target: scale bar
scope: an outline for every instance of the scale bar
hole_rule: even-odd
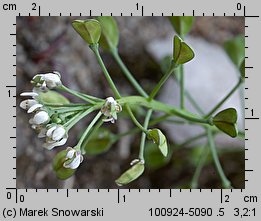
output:
[[[252,117],[248,118],[245,118],[245,120],[258,120],[260,118],[258,117]]]

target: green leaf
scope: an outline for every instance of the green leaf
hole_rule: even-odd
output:
[[[78,32],[78,33],[89,45],[98,43],[101,35],[101,26],[99,22],[97,20],[93,19],[88,19],[90,20],[74,20],[72,23],[73,28]]]
[[[163,155],[164,156],[166,157],[168,153],[168,148],[166,138],[164,134],[158,129],[151,129],[153,130],[148,130],[148,135],[147,133],[148,139],[150,139],[156,144]]]
[[[179,37],[178,36],[174,36],[173,45],[173,60],[176,65],[183,64],[188,62],[193,59],[195,55],[193,50]]]
[[[236,137],[238,133],[237,126],[236,127],[237,119],[237,111],[233,108],[229,108],[220,112],[214,116],[213,120],[213,124],[219,129],[225,133],[232,137]]]
[[[226,52],[234,64],[239,68],[245,56],[245,40],[243,36],[238,36],[229,40],[224,43],[224,48]]]
[[[102,35],[99,42],[102,48],[107,50],[117,48],[119,41],[119,32],[117,24],[114,18],[110,16],[101,16],[96,19],[100,22],[102,29]]]
[[[145,167],[143,163],[139,162],[138,162],[126,171],[116,180],[115,179],[116,184],[120,186],[125,185],[135,180],[139,177],[141,176],[144,171]]]
[[[74,169],[67,168],[63,167],[63,165],[66,159],[67,150],[62,150],[64,151],[61,151],[54,157],[52,165],[53,167],[53,169],[57,177],[58,178],[62,180],[68,179],[70,177],[74,174],[76,170]]]
[[[185,36],[191,29],[194,22],[194,17],[192,16],[171,16],[173,17],[168,17],[173,27],[177,33],[181,36]]]
[[[147,167],[154,170],[158,169],[164,166],[169,162],[171,158],[171,154],[168,154],[167,157],[164,157],[160,151],[157,145],[153,143],[149,142],[146,142],[145,149],[144,147],[145,151],[144,158],[145,156],[146,167]]]
[[[102,128],[101,128],[96,132],[98,133],[93,134],[89,141],[83,147],[84,150],[87,155],[96,155],[101,154],[108,151],[111,147],[114,142],[113,137],[109,130]]]
[[[46,92],[41,92],[37,98],[38,99],[42,102],[44,103],[53,104],[68,104],[70,103],[68,99],[59,93],[51,90],[50,90]]]
[[[240,66],[240,70],[241,76],[242,81],[245,81],[245,59],[244,59]]]

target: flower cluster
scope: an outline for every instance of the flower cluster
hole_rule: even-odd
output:
[[[45,138],[45,142],[43,145],[44,148],[51,150],[55,147],[64,145],[68,138],[68,132],[65,126],[61,124],[57,124],[54,120],[49,108],[44,105],[39,98],[40,94],[48,91],[62,85],[61,76],[59,72],[54,71],[53,73],[41,74],[35,75],[31,82],[33,84],[34,88],[32,92],[24,92],[19,96],[32,98],[24,100],[20,103],[20,107],[25,110],[30,114],[33,114],[29,121],[31,128],[35,130],[38,134],[38,138]],[[68,151],[64,165],[65,168],[69,168],[73,169],[77,168],[83,159],[80,151],[77,151],[72,148]]]

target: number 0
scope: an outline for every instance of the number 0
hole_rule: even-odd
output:
[[[241,7],[241,3],[237,3],[237,10],[241,10],[242,6]]]

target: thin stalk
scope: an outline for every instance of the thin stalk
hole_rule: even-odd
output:
[[[123,62],[120,56],[119,55],[117,48],[111,50],[111,53],[115,60],[118,64],[123,72],[125,76],[130,82],[140,95],[144,97],[148,97],[148,95],[136,80],[130,72],[126,66]]]
[[[102,125],[104,122],[102,118],[100,118],[100,120],[98,122],[92,129],[89,133],[87,137],[85,138],[83,143],[82,146],[83,147],[85,147],[92,137],[98,130]],[[82,153],[86,152],[84,151],[86,150],[82,150]]]
[[[205,118],[209,118],[217,109],[221,107],[226,100],[236,91],[241,84],[242,82],[240,79],[239,81],[231,90],[216,106],[205,116]]]
[[[180,107],[181,109],[185,109],[185,100],[184,96],[185,94],[184,79],[184,69],[183,65],[180,65],[180,73],[179,71],[180,75]]]
[[[134,105],[139,105],[149,108],[147,109],[152,109],[155,111],[159,111],[163,112],[172,116],[177,116],[196,123],[205,124],[211,124],[210,120],[208,119],[203,118],[197,115],[191,113],[185,110],[181,110],[173,106],[154,100],[148,101],[147,99],[140,96],[131,96],[127,97],[123,97],[117,101],[123,105],[126,103]]]
[[[68,132],[79,120],[80,120],[92,112],[100,108],[96,106],[93,107],[88,109],[89,110],[83,111],[77,114],[73,117],[67,122],[64,124],[64,128],[65,126]]]
[[[94,104],[97,103],[92,100],[88,98],[87,97],[80,94],[78,92],[68,88],[66,86],[62,85],[56,88],[59,89],[62,91],[66,92],[75,96],[79,98],[92,104]]]
[[[220,163],[217,152],[213,137],[213,134],[210,128],[208,128],[210,127],[206,128],[208,140],[208,142],[212,157],[216,168],[222,182],[222,186],[227,189],[230,188],[231,188],[231,184],[229,180],[227,178]]]
[[[103,114],[99,111],[98,113],[88,126],[84,132],[76,146],[79,148],[81,148],[82,144],[89,132],[93,127],[94,125],[99,119],[102,115]]]
[[[90,45],[90,47],[94,53],[100,66],[101,67],[105,77],[109,84],[116,98],[120,98],[121,96],[113,81],[110,76],[104,64],[99,52],[98,45],[99,44],[92,44],[94,45]]]
[[[201,171],[206,161],[207,157],[209,153],[209,148],[208,150],[207,146],[204,146],[202,149],[200,157],[196,167],[196,169],[191,182],[191,188],[194,189],[198,188],[198,180],[201,173]]]
[[[82,103],[76,103],[62,104],[48,103],[44,103],[44,105],[50,107],[54,107],[55,109],[55,107],[59,108],[66,107],[73,107],[86,106],[90,107],[91,106],[90,104]]]
[[[175,69],[175,65],[172,64],[168,70],[163,76],[155,87],[152,91],[149,96],[149,100],[151,100],[155,97],[162,86],[173,72]]]
[[[125,105],[128,112],[134,124],[142,131],[147,134],[147,130],[140,124],[134,115],[129,105],[127,104]]]
[[[100,102],[105,100],[102,99],[94,96],[88,95],[80,92],[76,92],[80,95],[86,97],[86,98],[91,100],[95,102]]]
[[[60,114],[63,113],[72,112],[85,110],[91,108],[88,106],[78,106],[80,107],[75,107],[61,108],[53,110],[55,114],[56,113]]]
[[[144,150],[146,138],[146,133],[143,132],[141,138],[140,144],[139,155],[139,159],[143,161],[144,161]],[[144,129],[147,130],[148,126],[152,113],[153,110],[149,109],[151,110],[148,110],[148,111],[145,118],[143,126]]]

